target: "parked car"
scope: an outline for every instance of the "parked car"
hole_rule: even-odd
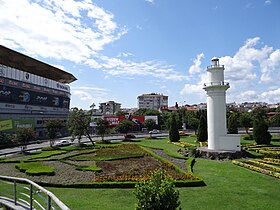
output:
[[[57,146],[67,146],[71,145],[71,142],[67,140],[62,140],[58,142],[54,145]]]
[[[153,131],[149,131],[149,134],[159,134],[161,132],[159,130],[155,129],[151,130]]]

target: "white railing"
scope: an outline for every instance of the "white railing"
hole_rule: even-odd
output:
[[[213,68],[224,68],[224,65],[211,65],[206,67],[208,68],[206,69]]]
[[[214,82],[204,83],[204,87],[211,86],[229,86],[229,82],[226,82],[221,81],[217,82]]]
[[[11,204],[9,207],[16,209],[19,209],[15,206],[24,206],[31,210],[34,209],[53,210],[57,209],[66,210],[71,210],[52,193],[39,185],[28,179],[5,176],[0,176],[0,197],[3,199],[0,199],[0,203],[2,202],[4,205]]]

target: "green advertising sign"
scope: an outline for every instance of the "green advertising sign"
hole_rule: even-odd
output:
[[[1,121],[0,122],[0,131],[10,130],[13,129],[13,125],[12,120],[3,120]]]

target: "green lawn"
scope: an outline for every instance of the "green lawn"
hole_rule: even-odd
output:
[[[280,195],[280,182],[278,179],[248,170],[234,165],[230,162],[221,162],[201,159],[197,159],[194,169],[195,173],[203,178],[207,186],[203,187],[183,188],[178,188],[180,192],[180,198],[182,205],[182,209],[193,209],[197,210],[201,209],[205,210],[218,209],[247,209],[257,210],[255,209],[275,210],[279,209]],[[130,210],[135,208],[134,204],[136,201],[133,193],[133,189],[76,189],[54,188],[48,188],[72,209],[85,209],[108,210]]]
[[[255,210],[259,209],[266,210],[278,210],[280,205],[280,180],[272,177],[248,170],[232,164],[230,160],[225,162],[200,159],[198,158],[194,167],[194,173],[203,179],[207,186],[203,187],[199,187],[177,188],[180,192],[180,198],[183,210],[187,209],[196,210],[205,209],[209,210],[224,209],[229,210],[238,209]],[[135,209],[136,200],[133,194],[133,189],[83,189],[61,188],[47,188],[52,192],[73,210],[77,209],[113,210],[128,210]],[[180,147],[168,142],[168,139],[159,139],[151,140],[141,139],[141,141],[132,143],[147,147],[163,149],[168,154],[174,156],[179,156],[177,151]],[[195,138],[188,137],[184,137],[180,140],[190,143],[194,143]],[[276,145],[279,145],[279,142],[271,142]],[[249,142],[254,143],[254,141]]]

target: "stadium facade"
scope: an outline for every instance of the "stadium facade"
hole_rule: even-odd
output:
[[[46,122],[51,119],[58,119],[66,121],[69,112],[70,100],[70,87],[68,84],[76,80],[76,79],[73,75],[62,70],[27,56],[0,45],[0,132],[13,132],[18,128],[22,128],[33,127],[35,130],[39,138],[46,136]]]

